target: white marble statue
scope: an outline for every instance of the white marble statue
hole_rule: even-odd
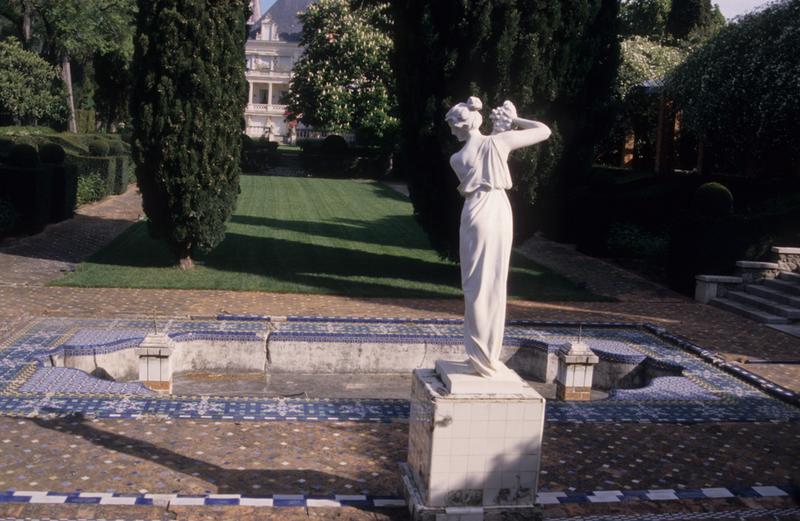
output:
[[[466,351],[475,370],[484,377],[493,377],[506,368],[500,360],[505,321],[508,274],[513,232],[512,211],[505,191],[513,186],[506,160],[512,150],[533,145],[547,139],[552,131],[542,123],[517,117],[515,106],[509,101],[492,111],[493,131],[489,137],[480,133],[482,103],[477,97],[470,97],[466,103],[459,103],[450,109],[445,117],[453,135],[465,145],[450,158],[450,164],[460,182],[458,189],[465,199],[460,226],[460,259],[465,306],[464,331]]]

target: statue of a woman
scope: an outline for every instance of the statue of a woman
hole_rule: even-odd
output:
[[[482,103],[477,97],[470,97],[466,103],[459,103],[450,109],[445,117],[453,135],[465,145],[450,158],[450,164],[460,182],[458,189],[465,199],[460,226],[460,261],[465,305],[464,332],[466,351],[473,367],[481,375],[491,377],[506,367],[500,361],[505,321],[508,270],[512,245],[513,227],[511,207],[505,191],[513,186],[506,161],[511,150],[533,145],[547,139],[552,133],[547,126],[539,122],[518,118],[513,104],[507,101],[491,113],[494,126],[492,135],[487,136],[480,133]],[[519,130],[511,130],[515,125]]]

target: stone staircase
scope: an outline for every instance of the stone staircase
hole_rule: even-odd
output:
[[[763,323],[779,325],[800,325],[800,248],[776,247],[772,249],[776,262],[763,262],[741,261],[737,262],[737,276],[719,276],[701,275],[697,277],[696,300],[722,308]]]

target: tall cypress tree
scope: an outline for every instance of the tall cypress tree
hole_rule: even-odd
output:
[[[246,81],[244,76],[247,0],[139,0],[133,71],[135,81],[131,102],[134,131],[134,150],[138,183],[152,236],[166,240],[173,249],[180,266],[185,269],[193,267],[192,256],[193,251],[208,251],[221,242],[225,234],[225,223],[232,213],[239,189],[242,114],[246,101]]]
[[[515,229],[523,234],[544,226],[558,235],[567,209],[559,204],[541,204],[563,199],[563,187],[588,167],[591,156],[592,142],[602,125],[618,61],[616,0],[567,0],[560,2],[521,0],[396,0],[393,4],[395,20],[395,55],[401,123],[401,169],[407,177],[415,215],[441,255],[456,260],[458,252],[458,225],[461,200],[456,190],[457,181],[448,164],[449,156],[459,148],[443,119],[449,107],[473,94],[481,97],[487,110],[510,98],[517,106],[520,116],[544,120],[555,132],[544,144],[515,152],[509,160],[515,187],[510,195],[515,208]],[[489,132],[490,123],[486,117],[484,132]],[[540,209],[533,218],[532,207]]]

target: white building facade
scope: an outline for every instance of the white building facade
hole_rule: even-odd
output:
[[[287,109],[285,98],[289,90],[293,67],[303,50],[299,43],[299,23],[294,15],[309,5],[314,0],[279,0],[266,13],[262,14],[259,0],[251,4],[253,14],[248,22],[249,35],[246,44],[246,78],[248,82],[248,101],[245,111],[246,134],[254,138],[264,137],[272,141],[285,142],[289,141],[289,126],[286,121]],[[282,20],[288,27],[280,27],[278,22]]]

